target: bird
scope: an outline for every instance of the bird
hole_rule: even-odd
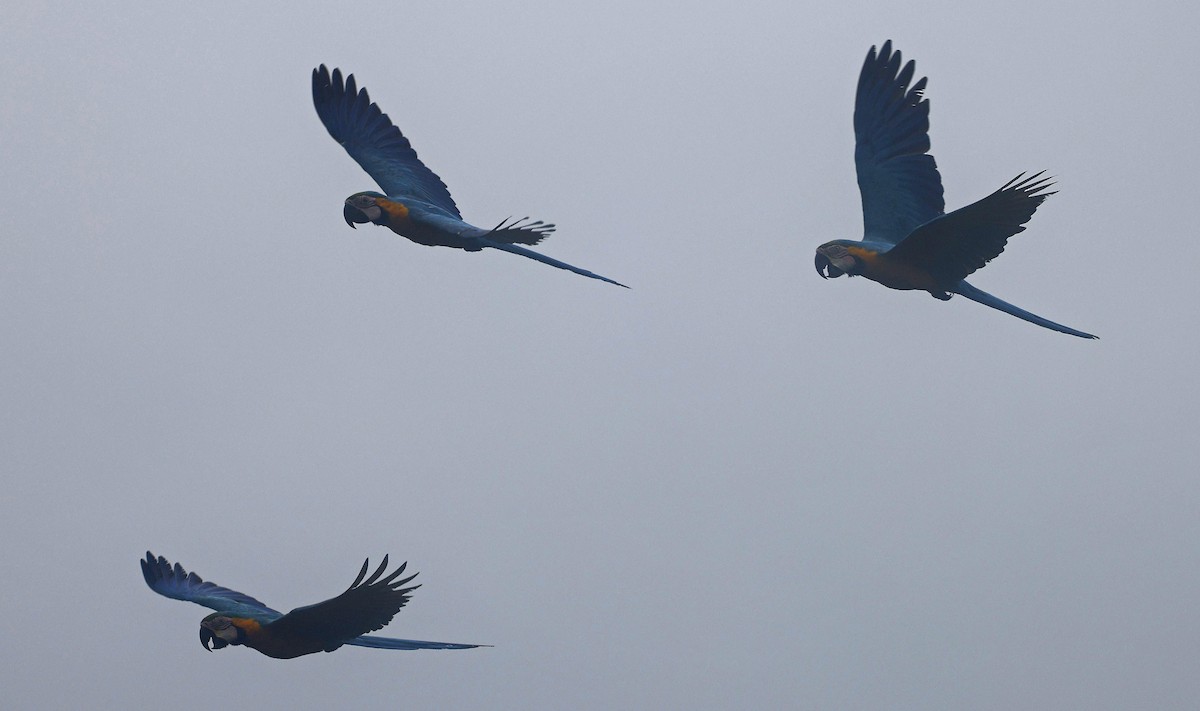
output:
[[[856,141],[855,161],[864,214],[864,236],[861,241],[838,239],[823,244],[816,249],[815,266],[822,279],[859,275],[895,290],[925,290],[942,301],[956,294],[1052,330],[1091,340],[1097,336],[1045,319],[978,289],[964,279],[1004,251],[1008,238],[1023,231],[1037,208],[1050,194],[1054,184],[1044,171],[1029,175],[1022,173],[991,194],[963,208],[945,214],[941,177],[930,149],[928,99],[924,98],[927,76],[913,83],[915,62],[902,63],[901,54],[888,39],[877,52],[873,45],[865,60],[858,80],[853,121]]]
[[[353,73],[344,78],[339,68],[330,71],[322,64],[312,72],[313,101],[318,116],[329,133],[385,192],[364,191],[353,194],[344,201],[343,216],[348,225],[371,223],[387,227],[397,234],[421,245],[451,247],[473,252],[488,248],[509,252],[588,277],[626,288],[624,284],[520,246],[538,244],[555,230],[555,225],[527,218],[505,219],[489,230],[464,222],[456,204],[442,180],[421,161],[405,136],[370,98],[365,88],[358,88]]]
[[[383,628],[407,602],[418,585],[402,587],[414,579],[416,574],[400,579],[407,562],[385,576],[389,558],[385,555],[380,566],[367,578],[369,559],[365,561],[357,577],[347,590],[338,596],[313,605],[296,608],[284,615],[252,597],[207,581],[148,551],[140,563],[145,581],[152,590],[168,598],[192,602],[216,610],[202,619],[199,634],[202,645],[209,651],[230,646],[246,646],[272,658],[288,659],[318,652],[331,652],[344,645],[389,649],[466,649],[490,645],[447,643],[382,637],[365,634]]]

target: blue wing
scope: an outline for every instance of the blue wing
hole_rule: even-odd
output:
[[[415,578],[416,574],[400,579],[408,563],[403,563],[393,572],[385,576],[389,558],[385,554],[382,564],[367,578],[368,562],[364,562],[359,575],[347,590],[338,596],[322,602],[294,609],[271,624],[270,629],[275,633],[283,636],[311,637],[338,643],[384,627],[409,601],[411,592],[420,586],[403,587]]]
[[[280,617],[281,613],[268,607],[252,597],[203,580],[197,574],[187,572],[177,563],[172,566],[163,556],[156,557],[148,550],[145,559],[140,561],[146,583],[152,590],[166,597],[195,603],[219,612],[239,617],[248,617],[268,621]]]
[[[943,188],[934,158],[929,153],[929,102],[922,96],[928,78],[922,78],[910,86],[915,70],[915,63],[910,61],[901,68],[901,52],[893,52],[890,39],[877,54],[873,46],[865,61],[858,82],[854,119],[856,143],[855,159],[864,215],[864,240],[896,244],[916,228],[944,212]]]
[[[1028,177],[1021,174],[990,195],[972,204],[937,217],[916,229],[890,251],[891,255],[925,267],[939,283],[948,287],[970,275],[1003,251],[1009,238],[1025,230],[1024,226],[1044,200],[1055,192],[1046,190],[1053,185],[1049,178],[1042,178],[1044,171]]]
[[[345,642],[348,645],[375,648],[405,650],[428,649],[463,649],[492,646],[487,645],[448,643],[383,637],[364,635]]]
[[[335,68],[331,74],[324,64],[313,70],[312,85],[314,106],[322,122],[330,134],[379,185],[388,196],[413,198],[446,211],[452,217],[462,217],[447,188],[440,178],[422,163],[408,141],[401,132],[369,97],[366,89],[358,89],[352,74],[343,81],[340,70]]]

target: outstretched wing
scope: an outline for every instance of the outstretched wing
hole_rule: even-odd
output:
[[[929,153],[929,102],[922,96],[928,78],[922,78],[910,86],[915,70],[914,62],[910,61],[901,68],[901,52],[893,51],[890,39],[877,54],[874,46],[867,56],[859,77],[854,115],[854,125],[856,141],[855,159],[864,215],[864,240],[896,244],[920,225],[941,214],[944,209],[943,189],[934,158]]]
[[[381,565],[367,578],[368,561],[365,561],[359,575],[349,588],[339,596],[313,605],[297,608],[271,623],[270,631],[284,638],[308,639],[320,642],[328,652],[353,638],[384,627],[409,600],[411,591],[420,586],[402,587],[414,578],[416,574],[397,580],[405,570],[406,562],[389,575],[383,576],[388,564],[386,554]]]
[[[440,178],[422,163],[408,141],[401,132],[369,97],[366,89],[357,89],[353,74],[343,80],[341,71],[335,68],[331,74],[324,64],[313,70],[312,85],[314,106],[322,122],[329,132],[378,184],[388,196],[414,198],[447,211],[451,216],[462,217],[447,188]]]
[[[219,612],[239,617],[249,617],[259,619],[271,619],[282,615],[254,598],[239,592],[205,581],[194,573],[189,573],[177,563],[172,566],[163,556],[156,557],[148,550],[145,559],[140,561],[145,581],[152,590],[166,597],[195,603]]]
[[[1052,192],[1044,191],[1054,184],[1047,178],[1042,178],[1044,171],[1028,177],[1021,174],[992,194],[974,203],[939,217],[921,226],[889,251],[890,255],[927,269],[946,289],[980,268],[1003,251],[1008,238],[1025,230],[1023,226],[1032,216],[1037,208]]]

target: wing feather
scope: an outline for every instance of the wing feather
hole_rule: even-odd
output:
[[[922,78],[910,86],[915,70],[914,61],[902,65],[901,53],[893,50],[889,39],[878,52],[872,47],[861,70],[857,89],[854,119],[856,142],[855,159],[864,215],[864,240],[896,244],[917,227],[944,212],[943,188],[934,158],[929,153],[929,102],[923,95],[928,78]]]
[[[393,573],[383,576],[389,562],[386,555],[381,564],[370,576],[365,578],[369,566],[365,562],[358,576],[348,589],[338,596],[316,604],[295,609],[271,623],[269,630],[283,638],[308,639],[323,645],[327,652],[357,637],[384,627],[409,600],[410,593],[420,585],[405,587],[417,574],[398,579],[408,565],[404,562]]]
[[[219,612],[234,616],[270,620],[282,615],[254,598],[239,592],[205,581],[194,573],[189,573],[177,563],[173,565],[161,556],[156,557],[148,550],[145,558],[140,561],[144,579],[150,588],[161,595],[174,599],[192,602]]]
[[[379,185],[388,196],[413,198],[446,211],[451,216],[461,218],[460,213],[446,186],[439,177],[421,162],[408,140],[375,103],[371,102],[367,90],[358,88],[353,75],[347,76],[344,81],[340,69],[334,68],[332,75],[324,64],[313,70],[312,85],[314,106],[322,122],[330,134]]]
[[[892,249],[888,254],[926,268],[947,290],[1003,252],[1009,237],[1021,232],[1038,207],[1054,191],[1045,191],[1053,185],[1050,178],[1042,178],[1044,171],[1027,177],[1021,174],[995,192],[976,202],[941,216],[919,227]]]

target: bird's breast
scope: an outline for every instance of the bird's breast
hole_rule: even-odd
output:
[[[389,220],[386,224],[394,232],[418,244],[429,246],[440,246],[478,251],[483,246],[475,235],[480,230],[460,221],[429,220],[418,205],[411,214],[406,208],[402,215],[398,210],[395,214],[397,218]]]
[[[448,231],[439,226],[420,219],[419,206],[417,215],[412,214],[409,207],[400,202],[387,199],[377,199],[377,204],[385,214],[385,219],[380,222],[395,233],[416,243],[428,246],[446,246],[464,248],[468,243],[455,234]]]
[[[864,247],[848,247],[848,252],[857,259],[862,266],[860,275],[890,288],[901,290],[911,290],[942,291],[942,288],[928,271],[892,256],[887,252],[881,253]]]
[[[288,659],[321,651],[323,646],[320,642],[305,636],[283,633],[269,625],[264,626],[253,620],[236,620],[233,622],[245,631],[245,645],[273,658]],[[241,624],[246,621],[250,624]]]

